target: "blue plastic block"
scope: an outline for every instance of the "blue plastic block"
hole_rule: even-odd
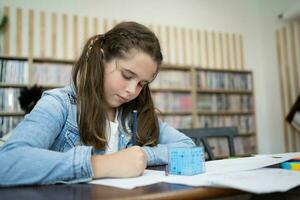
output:
[[[205,172],[205,165],[204,152],[202,147],[194,147],[192,148],[169,148],[169,152],[168,167],[168,172],[169,174],[182,175],[193,175],[203,173]]]

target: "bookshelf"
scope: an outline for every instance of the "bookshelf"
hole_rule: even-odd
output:
[[[158,109],[158,113],[160,118],[176,128],[216,127],[229,126],[237,126],[240,134],[235,139],[235,145],[237,154],[243,156],[256,153],[255,107],[254,103],[253,76],[251,71],[241,70],[209,69],[197,67],[180,66],[168,64],[163,64],[159,74],[150,86],[155,105]],[[36,83],[46,89],[61,87],[70,83],[71,67],[75,60],[43,58],[13,57],[9,56],[0,56],[0,96],[1,100],[0,107],[0,122],[1,126],[0,137],[16,126],[19,121],[23,118],[24,112],[19,108],[17,100],[20,88],[27,86],[28,87]],[[214,153],[220,157],[227,155],[226,140],[212,138],[209,142],[214,148]],[[3,62],[14,63],[8,65]]]
[[[236,126],[239,130],[239,134],[234,140],[236,151],[238,156],[245,156],[256,153],[256,139],[254,95],[253,86],[253,76],[251,71],[242,70],[209,69],[197,67],[192,67],[176,66],[168,64],[164,64],[161,68],[161,73],[157,78],[152,85],[152,90],[154,101],[160,110],[159,114],[161,118],[176,128],[222,127],[229,126]],[[209,141],[210,145],[214,147],[215,155],[220,158],[225,157],[229,154],[226,140],[211,138]],[[174,90],[174,86],[180,86]],[[185,95],[190,98],[182,98]]]
[[[26,87],[30,87],[37,84],[45,89],[49,89],[58,87],[62,87],[70,83],[71,68],[74,61],[70,60],[65,60],[46,58],[17,57],[15,56],[0,56],[0,138],[6,134],[16,126],[23,118],[25,114],[20,107],[19,103],[18,98],[20,94],[20,89]]]

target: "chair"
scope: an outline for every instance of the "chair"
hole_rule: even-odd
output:
[[[234,136],[238,135],[238,129],[235,127],[222,127],[218,128],[198,128],[184,129],[180,129],[178,130],[194,140],[197,146],[201,146],[201,141],[208,156],[208,160],[215,160],[215,157],[210,146],[208,142],[208,138],[214,137],[223,138],[227,138],[230,156],[234,156],[236,155],[234,145]]]

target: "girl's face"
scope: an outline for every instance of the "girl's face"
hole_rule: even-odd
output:
[[[128,102],[134,99],[138,96],[142,89],[145,85],[150,83],[154,78],[157,71],[157,64],[148,54],[141,52],[134,51],[128,57],[120,59],[119,58],[113,59],[105,64],[104,88],[106,101],[107,101],[111,109],[117,108],[124,103]]]

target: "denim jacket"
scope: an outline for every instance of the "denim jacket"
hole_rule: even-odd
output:
[[[104,154],[106,150],[95,150],[90,146],[84,146],[80,140],[76,117],[76,99],[74,91],[71,86],[63,88],[50,90],[43,93],[42,97],[30,114],[26,115],[23,121],[12,131],[12,135],[8,141],[0,148],[0,186],[35,184],[74,183],[84,182],[92,180],[93,174],[91,166],[91,154]],[[142,148],[147,156],[147,166],[166,164],[168,156],[168,147],[191,147],[195,145],[193,141],[182,133],[163,122],[159,122],[160,130],[158,145],[153,147],[143,146]],[[118,144],[119,150],[132,146],[131,141],[131,134],[128,133],[119,125],[119,142]]]

